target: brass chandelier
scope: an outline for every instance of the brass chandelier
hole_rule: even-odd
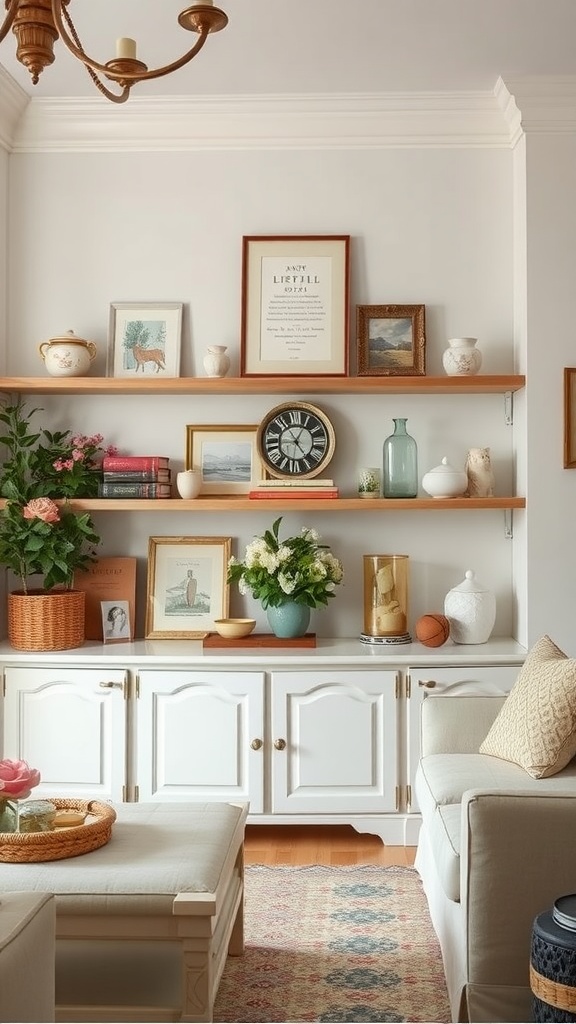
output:
[[[162,77],[180,69],[192,60],[201,49],[210,33],[220,31],[228,24],[227,14],[213,5],[213,0],[204,0],[183,10],[177,18],[181,27],[198,35],[197,41],[183,56],[168,65],[150,70],[145,63],[136,58],[136,42],[129,38],[117,39],[115,57],[103,64],[88,56],[81,43],[68,10],[69,0],[5,0],[6,17],[0,29],[0,43],[4,39],[11,27],[17,39],[16,59],[30,71],[33,83],[37,84],[41,71],[54,62],[54,44],[59,37],[72,55],[83,63],[97,88],[112,102],[123,103],[128,99],[132,86],[139,82]],[[101,76],[118,85],[120,92],[114,94],[104,83]]]

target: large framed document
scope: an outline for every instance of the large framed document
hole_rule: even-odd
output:
[[[349,273],[350,235],[336,236],[243,236],[242,283],[241,376],[347,376],[349,364]]]

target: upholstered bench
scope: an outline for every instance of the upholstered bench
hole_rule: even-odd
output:
[[[220,803],[116,804],[117,817],[108,845],[78,857],[42,863],[0,863],[0,892],[36,890],[56,894],[56,1021],[211,1021],[216,993],[228,953],[237,955],[243,952],[243,845],[247,806]]]

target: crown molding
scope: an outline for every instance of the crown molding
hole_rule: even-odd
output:
[[[25,111],[30,101],[29,96],[0,65],[0,147],[9,152],[13,150],[13,143]]]
[[[155,151],[329,149],[433,148],[510,147],[509,130],[494,92],[406,92],[400,93],[228,95],[223,96],[132,98],[122,108],[106,102],[101,97],[66,99],[32,98],[24,111],[12,138],[12,151],[18,153],[46,152]]]
[[[509,127],[511,140],[514,146],[521,134],[571,134],[576,132],[576,76],[511,76],[500,76],[493,91]]]

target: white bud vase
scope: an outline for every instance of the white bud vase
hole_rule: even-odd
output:
[[[447,375],[474,375],[479,372],[482,362],[482,354],[476,347],[478,339],[470,337],[449,339],[448,348],[444,351],[442,359],[444,369]]]
[[[230,359],[226,352],[227,346],[217,345],[209,346],[203,360],[203,365],[208,377],[224,377],[228,371],[230,366]]]
[[[185,470],[177,473],[176,482],[177,489],[180,497],[187,500],[194,499],[200,492],[202,481],[202,473],[198,470]]]

